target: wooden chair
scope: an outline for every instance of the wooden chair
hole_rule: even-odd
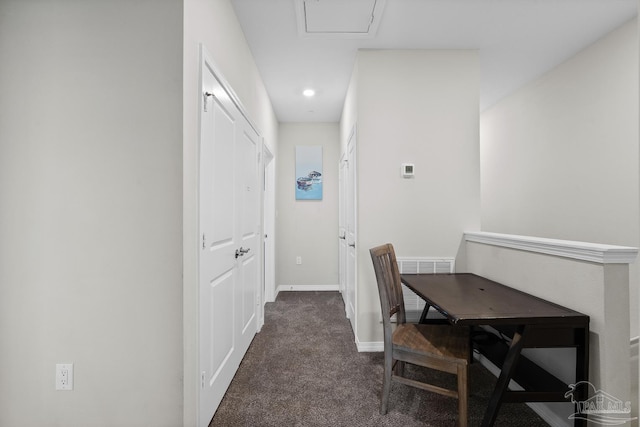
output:
[[[380,413],[387,414],[391,382],[395,381],[404,384],[458,399],[459,426],[466,427],[468,399],[467,374],[470,359],[469,334],[468,328],[439,324],[416,324],[406,323],[406,318],[400,276],[393,246],[387,244],[370,249],[376,276],[382,309],[384,333],[384,374]],[[404,376],[404,362],[457,375],[457,390],[452,390],[414,380]],[[396,314],[396,326],[394,331],[390,318]]]

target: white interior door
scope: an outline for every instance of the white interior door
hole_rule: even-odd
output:
[[[259,138],[235,104],[203,55],[202,76],[202,98],[200,127],[199,222],[201,241],[199,261],[199,371],[200,375],[199,426],[207,426],[224,395],[256,331],[256,298],[260,277],[258,273],[259,255],[260,194],[258,190],[258,160]]]
[[[347,197],[347,182],[348,178],[347,157],[347,153],[344,153],[341,158],[339,166],[339,228],[338,232],[339,256],[339,285],[340,289],[347,313],[348,318],[347,303],[347,243],[346,239],[347,231],[346,211]]]
[[[260,291],[261,275],[261,210],[260,206],[261,196],[259,176],[259,167],[261,147],[259,137],[243,116],[238,118],[236,126],[236,135],[237,155],[235,163],[236,167],[236,177],[238,184],[236,202],[238,208],[240,248],[238,250],[238,274],[240,282],[236,289],[238,302],[235,308],[237,317],[239,345],[242,357],[248,348],[257,330],[257,307],[259,303],[258,292]]]
[[[264,285],[263,304],[266,302],[273,302],[275,299],[275,248],[274,244],[275,226],[275,167],[274,156],[265,145],[263,148],[263,158],[262,162],[263,168],[263,180],[264,184],[263,205],[264,209],[263,218],[264,244],[263,243],[264,275]]]
[[[347,315],[351,322],[354,332],[356,332],[356,294],[357,272],[357,253],[356,249],[357,235],[357,207],[356,198],[357,194],[356,167],[356,131],[354,127],[347,145],[347,181],[346,188],[347,192],[346,209],[346,237],[347,249],[346,264],[347,282],[346,286],[347,290]]]

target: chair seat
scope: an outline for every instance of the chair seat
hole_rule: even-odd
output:
[[[397,326],[393,333],[392,340],[395,349],[405,352],[428,355],[431,357],[437,357],[447,360],[458,359],[457,363],[468,363],[470,358],[469,335],[469,329],[464,327],[459,327],[448,325],[416,324],[404,323]]]

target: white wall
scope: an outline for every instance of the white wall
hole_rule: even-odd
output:
[[[197,254],[198,240],[197,217],[198,123],[198,104],[200,95],[199,80],[199,44],[203,44],[227,81],[231,86],[264,138],[265,143],[278,162],[277,140],[278,136],[278,124],[266,91],[231,4],[228,0],[184,0],[184,111],[183,156],[184,162],[183,203],[184,287],[184,426],[196,425],[197,407],[197,340]]]
[[[182,424],[182,238],[181,233],[182,33],[181,2],[172,0],[134,1],[9,0],[0,2],[0,253],[0,335],[1,339],[0,426],[176,426]],[[55,363],[75,363],[74,391],[55,391]]]
[[[640,240],[638,120],[638,53],[637,20],[628,23],[486,111],[481,116],[482,230],[489,231],[638,247]],[[631,269],[631,335],[638,335],[638,296],[639,270],[636,263]]]
[[[281,123],[279,129],[279,161],[277,173],[276,268],[276,284],[280,289],[306,287],[321,289],[330,286],[337,289],[339,284],[338,269],[338,176],[339,154],[339,127],[337,123]],[[323,155],[323,200],[295,200],[295,150],[296,146],[321,146]],[[302,256],[302,265],[296,265],[296,256]]]
[[[358,342],[381,342],[380,306],[368,248],[387,242],[393,243],[399,256],[457,256],[464,230],[478,230],[480,221],[478,75],[478,60],[476,51],[371,51],[359,51],[354,77],[344,110],[341,135],[344,140],[357,116],[358,142],[358,201],[358,267],[356,315]],[[415,179],[402,179],[400,169],[402,162],[415,163]]]
[[[196,425],[196,305],[197,124],[199,43],[203,42],[259,128],[272,153],[277,154],[277,121],[231,5],[225,0],[142,0],[123,2],[53,0],[0,2],[0,204],[2,211],[0,226],[0,335],[3,341],[0,359],[6,366],[0,384],[0,401],[0,425],[129,426]],[[61,362],[75,362],[75,389],[71,392],[54,392],[54,366]]]

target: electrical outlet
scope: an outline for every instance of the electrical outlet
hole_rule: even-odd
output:
[[[56,390],[60,390],[67,391],[73,390],[73,363],[68,363],[66,364],[56,364]]]
[[[296,259],[296,263],[297,265],[301,265],[302,264],[302,260],[301,256],[297,256]]]

